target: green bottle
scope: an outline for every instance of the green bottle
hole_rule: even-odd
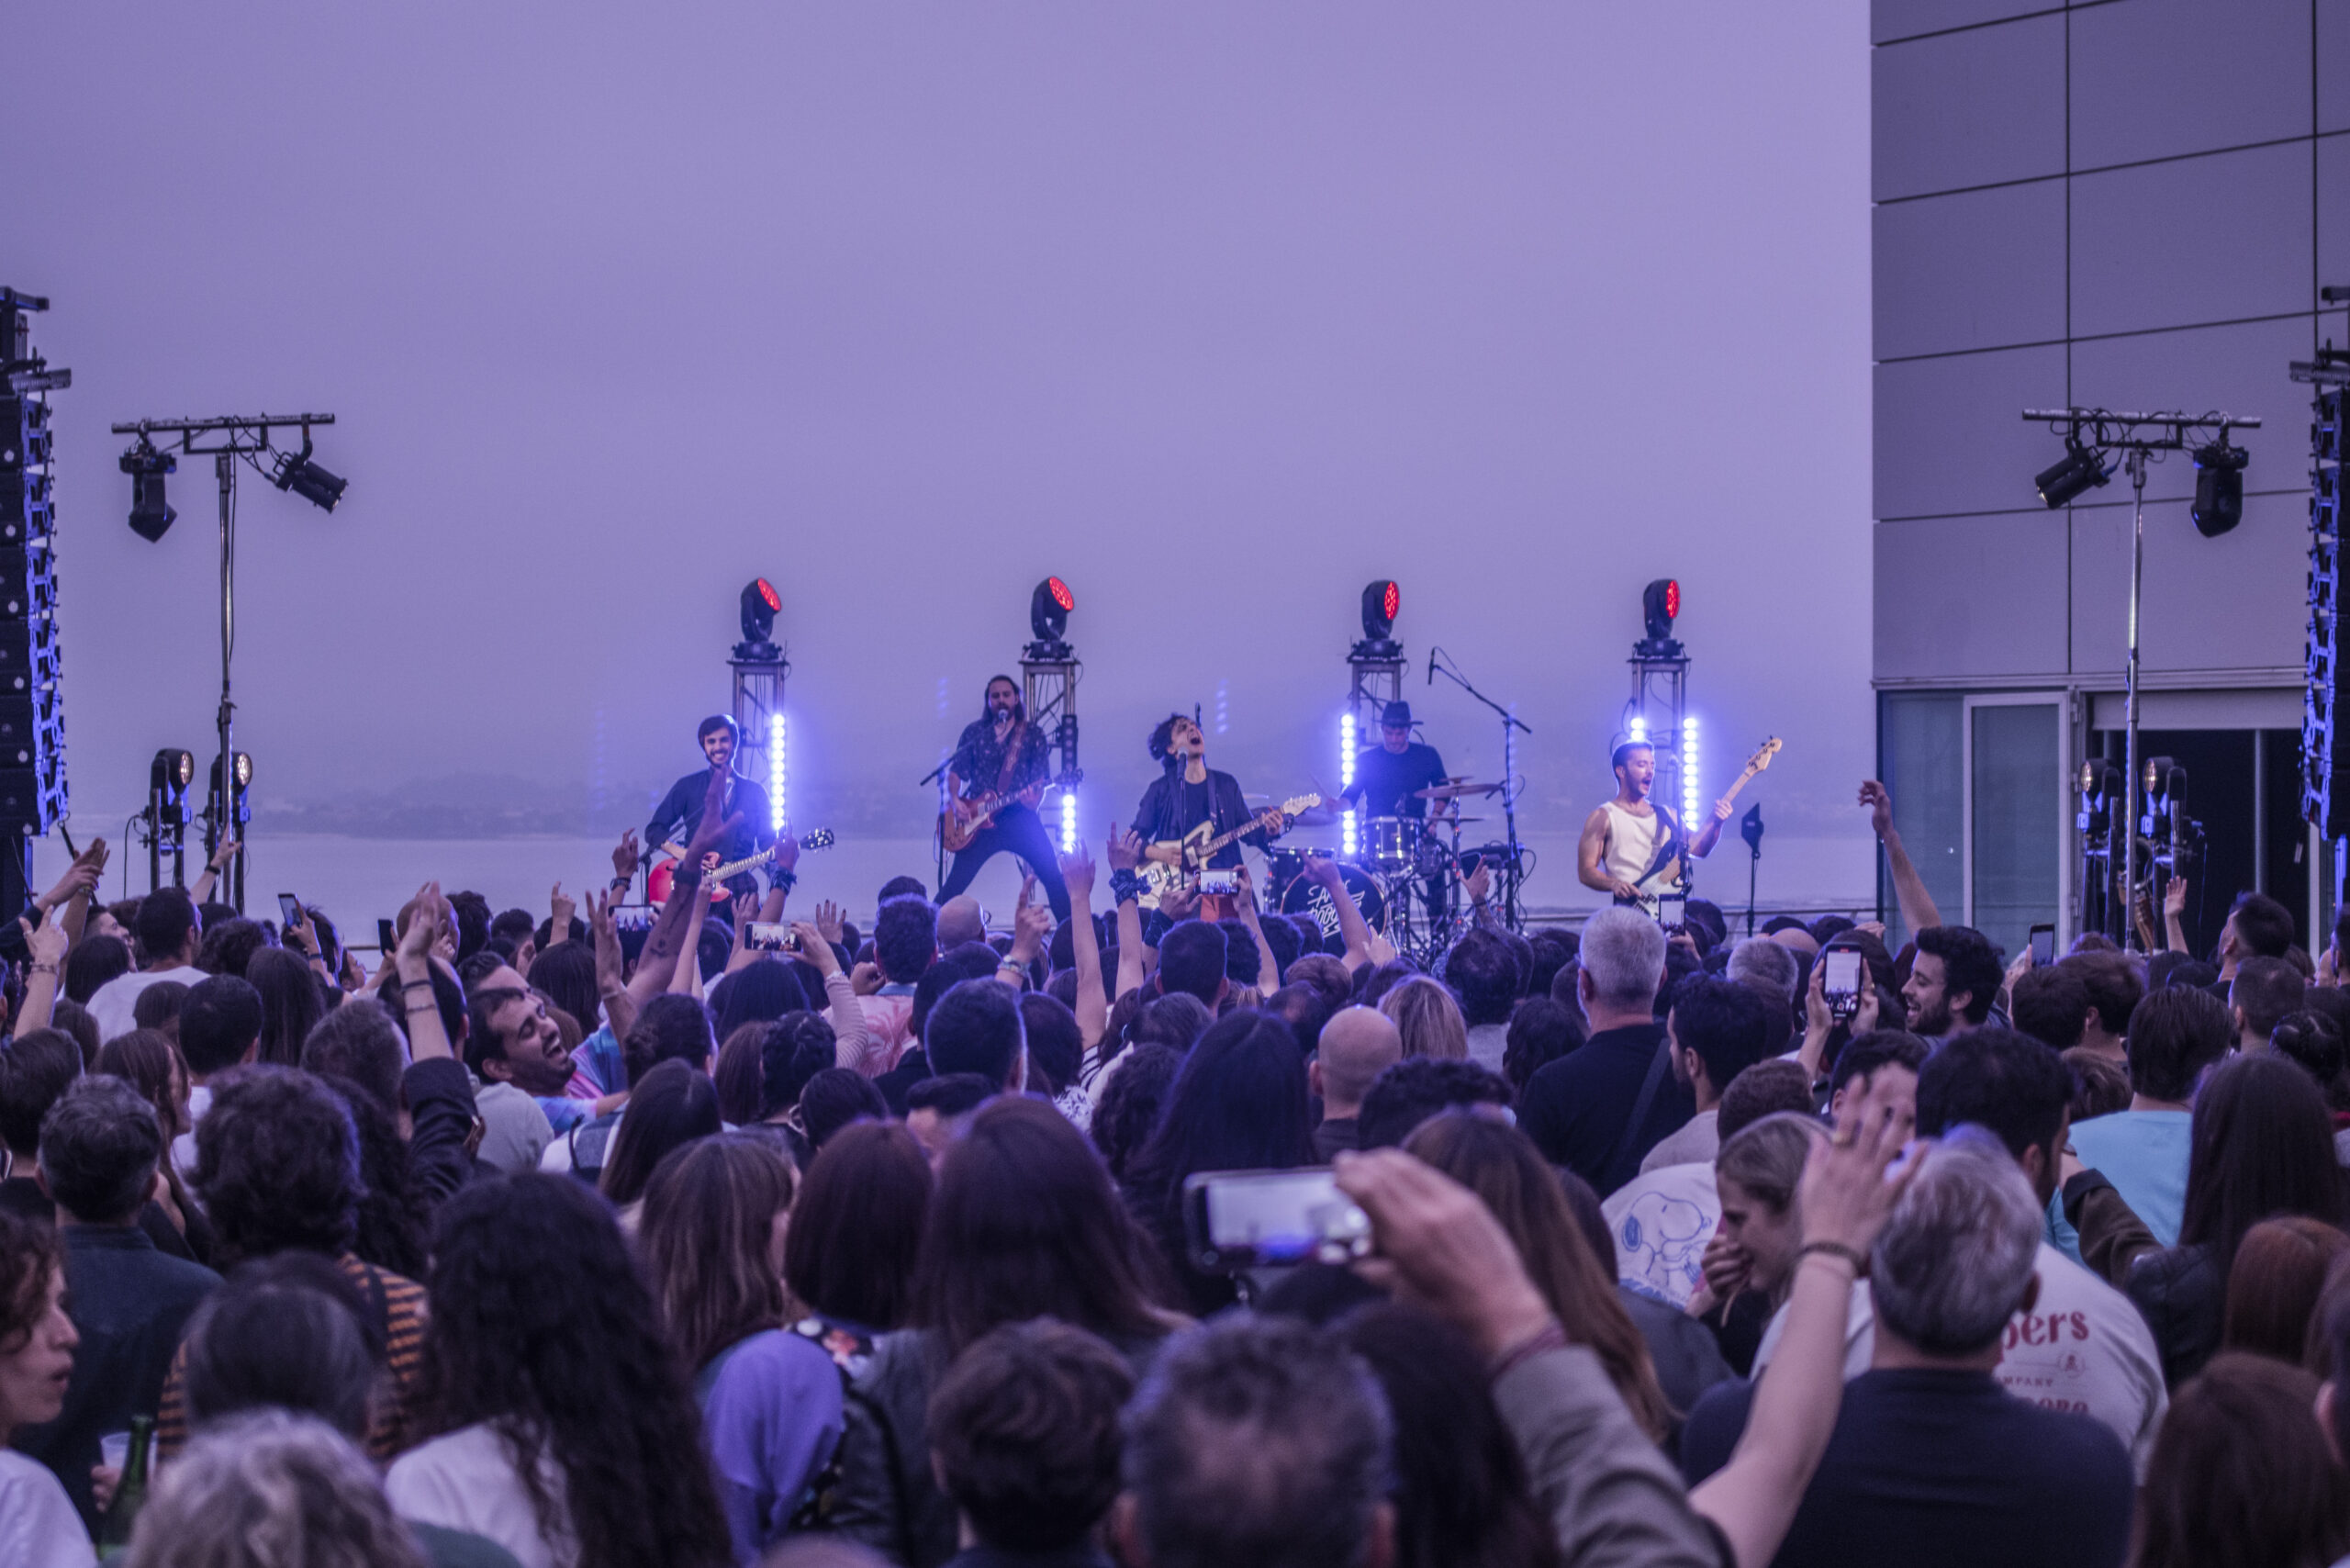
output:
[[[111,1505],[104,1518],[97,1541],[101,1548],[124,1548],[129,1543],[135,1520],[146,1499],[154,1428],[154,1417],[136,1414],[130,1418],[129,1449],[122,1477]]]

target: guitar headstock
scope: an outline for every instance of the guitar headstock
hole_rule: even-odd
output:
[[[1281,814],[1286,818],[1294,818],[1305,812],[1318,807],[1321,802],[1320,796],[1308,796],[1293,797],[1284,801],[1279,808]]]
[[[800,847],[804,850],[818,850],[831,847],[836,843],[836,836],[834,831],[827,828],[819,828],[799,837]]]
[[[1774,757],[1783,747],[1783,741],[1775,735],[1768,737],[1751,757],[1748,766],[1749,771],[1756,773],[1766,770]]]

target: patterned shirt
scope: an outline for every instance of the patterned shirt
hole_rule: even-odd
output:
[[[1006,793],[1014,795],[1046,778],[1048,763],[1044,737],[1034,725],[1010,727],[1002,738],[997,736],[991,718],[974,721],[962,731],[950,767],[968,796],[996,790],[1004,771],[1004,754],[1011,737],[1025,733]]]

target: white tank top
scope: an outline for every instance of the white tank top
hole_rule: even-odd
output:
[[[1663,831],[1662,813],[1642,817],[1632,813],[1613,798],[1605,803],[1608,815],[1608,834],[1603,867],[1612,878],[1636,884],[1648,869],[1660,832]]]

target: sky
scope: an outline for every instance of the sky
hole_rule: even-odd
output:
[[[329,409],[317,459],[351,484],[331,517],[246,475],[239,492],[239,742],[256,757],[256,834],[357,803],[434,828],[495,812],[515,831],[624,822],[695,758],[694,722],[723,704],[739,588],[765,574],[783,593],[794,819],[914,833],[935,803],[917,784],[1025,641],[1028,590],[1049,572],[1073,588],[1089,824],[1128,814],[1152,772],[1142,738],[1169,709],[1206,712],[1212,760],[1272,799],[1328,784],[1361,585],[1395,578],[1415,709],[1455,772],[1499,773],[1498,728],[1460,691],[1416,679],[1432,644],[1524,719],[1522,825],[1567,834],[1606,793],[1643,582],[1678,576],[1711,789],[1768,733],[1787,742],[1757,797],[1784,832],[1849,834],[1874,747],[1869,686],[1867,39],[1863,0],[1414,6],[1380,3],[684,5],[89,3],[11,18],[10,183],[0,223],[0,282],[53,299],[35,342],[75,378],[54,404],[69,764],[77,817],[122,821],[159,745],[205,750],[218,685],[216,503],[207,463],[173,476],[177,526],[155,545],[130,533],[115,420]]]

